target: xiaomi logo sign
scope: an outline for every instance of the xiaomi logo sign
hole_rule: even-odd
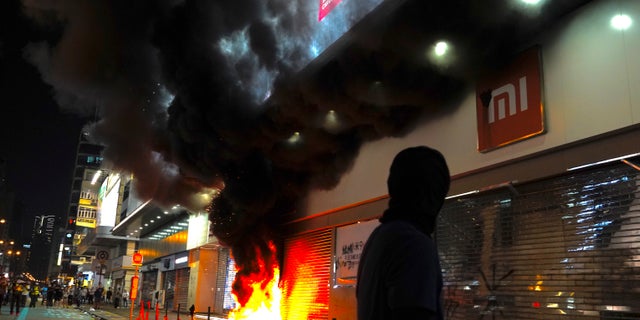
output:
[[[478,128],[478,150],[484,152],[543,133],[544,129],[544,118],[542,100],[542,83],[539,47],[534,47],[522,53],[507,66],[503,69],[496,72],[479,81],[476,90],[477,130]]]

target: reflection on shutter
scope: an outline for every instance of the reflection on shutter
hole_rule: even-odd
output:
[[[153,291],[156,289],[157,277],[158,272],[155,270],[153,271],[145,272],[143,273],[141,291],[139,298],[144,302],[152,300]]]
[[[187,301],[189,285],[190,268],[184,268],[176,270],[175,291],[175,301],[176,307],[179,303],[180,307],[180,311],[187,311],[190,306],[187,306]]]
[[[285,320],[328,319],[329,282],[332,248],[332,228],[288,238],[285,242],[284,253],[285,260],[282,272],[283,297],[282,310],[282,318]]]
[[[516,186],[513,190],[503,189],[447,201],[439,217],[436,237],[441,257],[445,286],[443,292],[445,300],[446,319],[631,319],[640,319],[640,172],[623,164],[615,164],[586,171],[574,172],[550,179]]]
[[[177,304],[175,304],[175,288],[176,270],[171,270],[164,272],[164,281],[163,288],[165,291],[165,306],[170,310],[177,310]]]

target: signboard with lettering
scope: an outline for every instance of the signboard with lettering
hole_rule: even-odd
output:
[[[335,253],[336,273],[336,278],[335,283],[338,285],[354,285],[356,280],[359,261],[365,243],[371,233],[379,224],[378,219],[368,221],[349,225],[337,228]]]
[[[134,300],[138,298],[137,297],[139,286],[139,276],[135,275],[131,278],[130,295],[130,300]]]
[[[536,46],[522,53],[503,69],[488,76],[478,82],[476,92],[477,127],[478,133],[478,151],[484,152],[544,133],[545,129],[542,96],[542,75],[540,59],[540,47]]]
[[[80,226],[90,228],[96,228],[96,219],[86,218],[81,217],[77,217],[75,222],[77,226]]]
[[[318,21],[320,21],[333,9],[342,1],[340,0],[319,0],[319,12]]]

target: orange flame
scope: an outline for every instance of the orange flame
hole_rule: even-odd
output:
[[[257,254],[259,260],[257,264],[259,270],[255,270],[249,274],[242,273],[241,270],[237,270],[233,295],[238,307],[229,313],[228,319],[244,320],[244,319],[267,320],[281,320],[280,306],[282,293],[279,284],[279,267],[275,258],[275,245],[271,243],[268,245],[270,252],[266,253],[267,257]],[[240,298],[239,294],[249,295],[248,297],[244,296]],[[255,251],[260,251],[257,247]],[[269,260],[269,264],[264,262]]]
[[[228,319],[244,320],[244,319],[267,320],[281,320],[280,306],[281,298],[281,290],[278,286],[278,279],[279,269],[277,266],[274,270],[275,276],[264,286],[259,280],[252,283],[253,291],[249,299],[245,305],[237,308],[230,312]],[[234,299],[238,300],[234,293]]]

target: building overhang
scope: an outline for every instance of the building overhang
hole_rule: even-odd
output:
[[[136,240],[144,237],[156,230],[177,220],[188,216],[188,212],[184,207],[176,206],[169,209],[163,209],[150,201],[144,203],[109,231],[115,237],[119,237],[128,240]]]

